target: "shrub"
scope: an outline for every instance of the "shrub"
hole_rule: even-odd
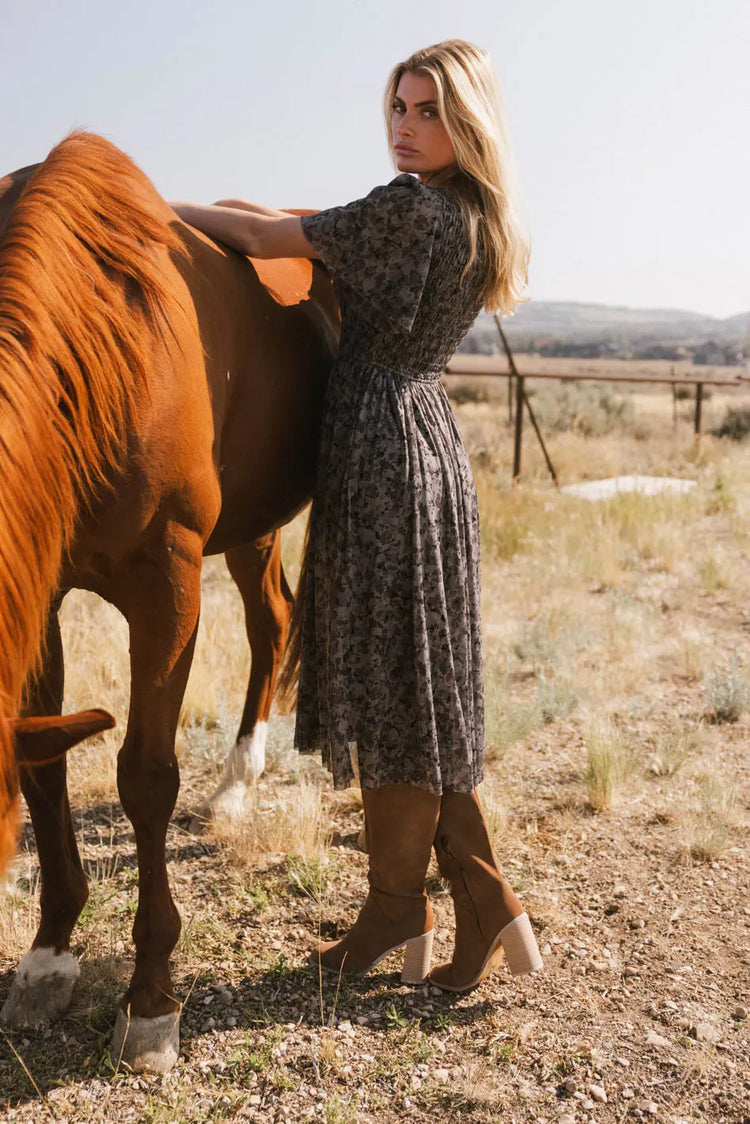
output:
[[[676,386],[675,391],[675,398],[679,401],[695,401],[697,390],[696,386],[681,384]],[[712,397],[712,392],[710,388],[703,386],[702,395],[702,399],[704,402],[708,400]]]
[[[573,380],[559,384],[551,393],[537,395],[534,409],[541,426],[545,429],[578,433],[584,436],[602,436],[631,424],[634,418],[634,410],[632,401],[608,387],[588,384],[581,385]]]
[[[720,425],[711,431],[714,436],[729,438],[736,441],[744,440],[750,433],[750,407],[729,407]]]
[[[470,376],[462,377],[451,376],[446,381],[446,387],[450,400],[457,405],[469,403],[486,403],[492,399],[490,382],[494,381],[487,377],[471,378]]]
[[[750,682],[740,674],[737,652],[733,652],[728,665],[713,672],[704,678],[703,688],[708,706],[708,717],[713,722],[737,722],[750,704]]]

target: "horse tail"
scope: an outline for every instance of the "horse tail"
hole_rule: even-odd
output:
[[[294,708],[297,696],[301,658],[303,620],[307,595],[307,587],[310,580],[309,571],[311,565],[309,544],[310,536],[310,518],[308,518],[303,546],[300,573],[295,593],[295,599],[285,648],[274,694],[274,699],[281,713],[288,713]]]
[[[148,393],[148,364],[156,332],[165,331],[167,310],[176,303],[168,290],[164,251],[185,252],[151,183],[121,151],[101,137],[77,131],[55,147],[25,187],[0,238],[0,451],[2,502],[0,509],[0,873],[14,847],[17,778],[9,719],[20,712],[25,681],[39,662],[45,621],[62,562],[80,515],[123,467],[139,398]]]

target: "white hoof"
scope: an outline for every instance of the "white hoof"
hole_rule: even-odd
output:
[[[63,1015],[69,1007],[80,970],[77,962],[70,952],[57,953],[51,948],[36,948],[27,953],[20,963],[9,994],[1,1013],[2,1021],[14,1028],[32,1028],[44,1026]]]
[[[201,806],[188,827],[189,832],[195,835],[202,834],[211,821],[223,819],[236,822],[244,819],[247,789],[244,784],[237,783],[225,788],[219,787],[209,801]]]
[[[248,791],[247,785],[240,781],[220,786],[208,800],[208,811],[210,819],[222,819],[237,821],[244,818]]]
[[[179,1051],[179,1030],[180,1016],[179,1011],[167,1015],[150,1018],[130,1016],[119,1007],[110,1050],[113,1066],[124,1064],[135,1072],[168,1073],[177,1061]]]

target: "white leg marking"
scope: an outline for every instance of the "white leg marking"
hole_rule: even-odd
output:
[[[251,734],[239,740],[226,758],[224,777],[214,793],[209,797],[208,804],[212,816],[239,820],[243,815],[247,786],[256,784],[265,769],[265,754],[268,726],[267,721],[258,721]]]
[[[19,963],[16,976],[17,981],[21,987],[25,987],[45,977],[56,976],[62,979],[77,979],[80,973],[80,968],[77,961],[68,950],[57,954],[53,948],[40,948],[31,949]]]

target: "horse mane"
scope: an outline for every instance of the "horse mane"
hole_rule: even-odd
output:
[[[2,500],[0,511],[0,874],[15,846],[18,784],[9,720],[20,711],[26,678],[38,663],[49,604],[78,519],[123,465],[138,401],[148,393],[148,364],[156,332],[165,331],[168,311],[178,304],[167,286],[164,251],[186,252],[149,180],[118,148],[97,135],[74,131],[51,151],[24,189],[0,238],[0,452]]]

